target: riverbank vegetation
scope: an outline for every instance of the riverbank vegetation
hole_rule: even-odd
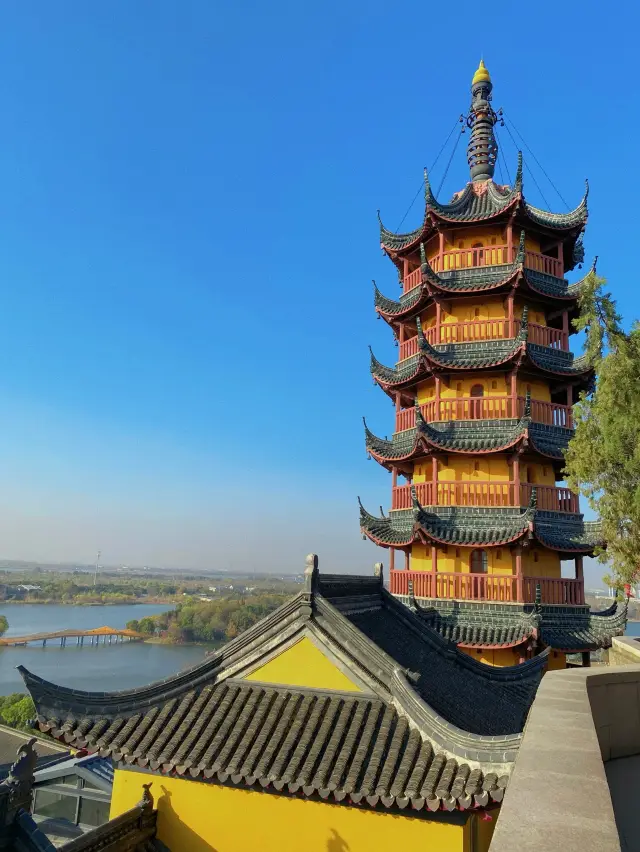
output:
[[[1,636],[5,633],[9,626],[7,618],[3,615],[0,615],[0,636]]]
[[[189,597],[210,601],[222,598],[238,598],[247,593],[269,594],[274,593],[292,594],[300,587],[292,580],[266,576],[251,578],[227,575],[213,575],[208,576],[151,574],[129,576],[121,572],[100,572],[96,578],[91,571],[58,572],[49,570],[35,569],[28,572],[0,571],[0,601],[8,603],[62,604],[93,605],[149,603],[178,603]]]
[[[0,696],[0,723],[5,725],[23,730],[31,730],[30,722],[35,718],[36,712],[34,703],[30,696],[24,693],[13,693],[7,696]]]
[[[274,610],[286,600],[289,595],[277,594],[263,594],[234,598],[226,598],[214,601],[202,601],[191,599],[181,603],[172,611],[158,615],[130,621],[125,625],[130,629],[171,642],[179,643],[186,642],[221,643],[234,638]]]

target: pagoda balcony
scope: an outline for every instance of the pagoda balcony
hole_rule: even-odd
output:
[[[525,397],[517,397],[515,403],[512,396],[461,397],[449,399],[431,400],[421,405],[420,409],[426,422],[446,422],[454,420],[484,420],[521,418],[524,412]],[[572,428],[572,406],[562,405],[531,399],[531,415],[534,422],[567,428]],[[415,407],[410,407],[396,412],[395,432],[415,428]]]
[[[511,575],[495,575],[475,573],[392,570],[390,574],[390,593],[398,595],[409,595],[409,581],[411,581],[415,598],[470,600],[478,601],[534,603],[536,598],[536,586],[540,586],[542,603],[561,605],[584,605],[584,579],[554,578]]]
[[[517,246],[497,245],[482,247],[445,251],[435,256],[430,262],[432,269],[437,273],[473,268],[511,264],[515,259],[518,250]],[[563,277],[564,272],[562,260],[537,252],[526,250],[524,267],[559,278]],[[422,278],[420,267],[407,274],[403,280],[403,293],[407,293],[421,283]]]
[[[536,487],[537,507],[542,510],[574,514],[579,513],[579,499],[569,488],[525,483],[474,480],[459,482],[461,481],[414,482],[417,498],[422,506],[488,507],[499,508],[528,506],[531,498],[532,487]],[[405,510],[412,508],[411,484],[392,487],[392,510]]]
[[[490,320],[478,320],[456,323],[443,323],[424,329],[424,335],[428,343],[432,345],[510,339],[515,338],[520,330],[520,320],[494,319]],[[529,342],[559,350],[569,351],[569,333],[562,330],[534,323],[528,323]],[[399,344],[399,361],[405,360],[419,353],[419,338],[415,336]]]

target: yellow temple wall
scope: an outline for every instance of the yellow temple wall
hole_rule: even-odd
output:
[[[444,250],[449,251],[471,248],[479,243],[486,247],[507,245],[506,230],[493,226],[479,226],[467,228],[463,231],[445,233]],[[431,263],[438,255],[439,242],[437,237],[428,242],[426,248],[427,257]],[[530,251],[540,252],[540,245],[539,241],[525,233],[525,248]],[[514,228],[513,235],[513,244],[516,250],[519,244],[520,233]]]
[[[188,852],[246,852],[251,849],[266,852],[387,852],[391,849],[418,849],[424,852],[487,852],[493,824],[484,823],[471,813],[465,825],[456,824],[272,794],[253,790],[237,789],[175,777],[159,776],[117,768],[115,774],[110,817],[114,818],[133,807],[142,797],[142,783],[153,780],[152,789],[158,811],[157,838],[171,849]],[[473,835],[477,842],[472,846]]]
[[[445,302],[441,313],[441,324],[469,322],[476,320],[505,319],[509,316],[504,297],[495,297],[478,300],[463,300],[452,302]],[[536,306],[528,305],[528,320],[539,325],[546,325],[546,319],[543,309]],[[420,319],[424,329],[433,326],[436,320],[436,310],[434,305],[430,305],[421,315]],[[525,302],[517,299],[514,305],[514,316],[516,320],[521,318]]]
[[[516,665],[520,662],[520,649],[486,649],[482,648],[478,649],[470,648],[466,648],[458,646],[459,650],[478,661],[486,664],[501,667],[506,667]]]
[[[506,373],[490,374],[482,373],[477,375],[468,374],[458,377],[453,377],[449,383],[441,382],[441,388],[440,393],[441,399],[452,399],[470,396],[471,388],[476,385],[482,385],[484,392],[484,396],[508,396],[510,392],[510,385]],[[517,379],[517,390],[518,396],[525,397],[529,388],[533,400],[544,402],[550,402],[551,398],[548,384],[540,380],[527,379]],[[422,404],[434,398],[435,394],[435,384],[433,379],[428,379],[417,386],[418,403]]]
[[[251,673],[244,679],[271,683],[310,688],[361,692],[360,688],[354,683],[316,647],[309,638],[303,637],[300,641]]]
[[[507,456],[477,456],[455,455],[451,453],[438,461],[438,481],[447,482],[472,482],[477,481],[510,482],[512,474]],[[522,460],[520,466],[520,482],[525,484],[529,481],[539,485],[553,486],[555,482],[555,473],[552,465],[534,461]],[[432,480],[432,464],[430,458],[414,465],[413,483],[418,483]]]
[[[445,549],[439,547],[437,557],[437,572],[455,572],[468,573],[470,569],[470,561],[471,553],[475,548],[449,546]],[[491,575],[509,575],[514,573],[511,551],[506,547],[501,548],[486,548],[487,558],[487,573]],[[431,571],[432,561],[431,546],[416,543],[412,545],[411,556],[411,570],[422,571]]]
[[[529,576],[551,578],[561,578],[561,563],[559,555],[556,551],[549,550],[542,547],[536,547],[531,549],[524,549],[522,557],[522,570],[524,576]]]

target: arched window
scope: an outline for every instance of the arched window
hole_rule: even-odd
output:
[[[481,384],[476,384],[471,387],[470,393],[471,397],[483,397],[484,393],[484,386]]]
[[[472,245],[472,255],[473,259],[472,266],[480,266],[484,265],[484,259],[483,242],[477,242]]]
[[[470,563],[470,569],[472,573],[487,573],[487,554],[485,550],[476,549],[471,552]]]

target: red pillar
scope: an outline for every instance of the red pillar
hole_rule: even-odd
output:
[[[390,548],[389,555],[389,564],[390,570],[392,573],[395,569],[395,550],[394,548]]]
[[[437,271],[444,271],[444,249],[445,243],[444,236],[443,232],[439,232],[438,266]]]
[[[509,337],[515,337],[514,314],[514,295],[512,291],[507,298],[508,321]]]
[[[513,254],[513,226],[511,221],[509,221],[506,231],[507,233],[507,262],[511,263],[514,259]]]
[[[437,548],[434,542],[431,547],[432,563],[431,569],[432,577],[432,595],[435,599],[438,597],[437,582]]]
[[[514,492],[514,505],[520,505],[520,461],[519,456],[515,455],[513,459],[512,468],[512,477]]]
[[[440,409],[440,397],[441,391],[440,378],[437,374],[434,378],[435,388],[435,420],[441,420]]]
[[[432,497],[432,501],[433,505],[438,505],[438,463],[436,455],[431,455],[431,463]]]
[[[409,550],[405,550],[405,566],[404,566],[406,571],[410,570],[410,554]]]
[[[441,342],[441,334],[440,330],[441,326],[441,304],[439,300],[436,303],[436,338],[437,342]]]
[[[516,584],[516,596],[518,602],[523,602],[524,598],[522,567],[522,550],[521,546],[516,546],[515,551]]]
[[[565,351],[569,351],[569,328],[568,311],[564,310],[562,313],[562,330],[563,334],[562,343],[562,347]]]
[[[512,417],[518,417],[517,392],[517,377],[516,372],[514,369],[510,375],[510,392],[512,412]]]

